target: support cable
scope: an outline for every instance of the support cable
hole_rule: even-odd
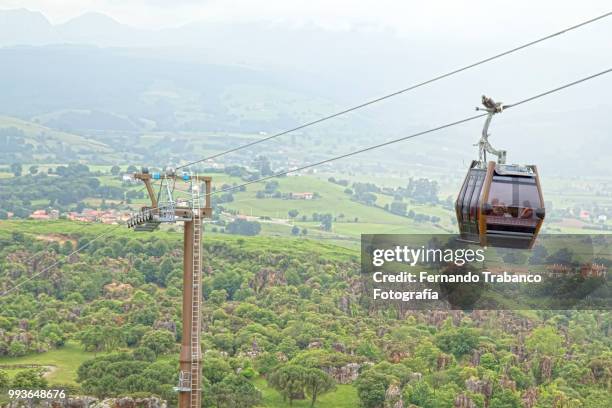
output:
[[[30,281],[40,275],[46,272],[56,266],[60,264],[64,260],[58,260],[49,266],[45,268],[41,271],[33,275],[26,280],[16,285],[4,292],[0,293],[0,298],[5,296],[17,289],[22,285]],[[103,233],[96,236],[85,244],[71,252],[70,254],[66,255],[66,258],[78,253],[89,246],[93,242],[104,236],[125,224],[119,224]],[[82,232],[93,224],[85,224],[75,231],[71,232],[71,234],[77,234]],[[25,260],[24,263],[26,264],[45,253],[43,252],[38,252]],[[141,187],[143,188],[136,190],[137,193],[144,191],[145,187]],[[19,207],[25,210],[25,207]]]
[[[423,135],[468,122],[488,115],[488,113],[483,113],[472,116],[433,128],[406,136],[371,146],[330,158],[317,162],[277,173],[223,189],[209,193],[212,195],[232,191],[249,185],[285,175],[295,172],[315,167],[341,159],[397,143]],[[612,72],[612,67],[605,70],[569,83],[538,94],[519,101],[513,104],[505,105],[503,109],[509,109],[532,101],[570,87],[606,74]]]
[[[229,154],[279,137],[346,114],[413,90],[470,69],[521,50],[569,32],[608,17],[612,15],[611,11],[598,16],[529,42],[508,50],[480,60],[470,64],[399,90],[332,114],[303,124],[293,128],[235,147],[183,165],[178,166],[176,170]]]
[[[271,175],[230,187],[212,192],[208,195],[212,195],[235,190],[245,186],[281,176],[294,172],[303,170],[376,149],[410,139],[419,136],[468,122],[487,115],[487,113],[472,116],[430,129],[361,149],[330,158],[321,161]],[[524,99],[509,105],[505,105],[504,109],[509,109],[521,105],[562,90],[606,74],[612,72],[612,67],[597,73]],[[0,298],[5,296],[17,289],[21,286],[61,263],[62,259],[58,261],[1,294]],[[83,250],[93,242],[107,235],[124,224],[119,224],[94,238],[68,255],[69,257]]]
[[[0,294],[0,298],[5,296],[16,290],[26,283],[29,282],[53,268],[62,263],[67,259],[83,250],[89,246],[93,242],[100,239],[105,236],[109,235],[110,233],[123,226],[125,224],[119,224],[102,233],[96,236],[92,239],[78,248],[73,251],[62,259],[57,260],[57,261],[40,271],[34,274],[27,279],[15,285],[11,288]]]

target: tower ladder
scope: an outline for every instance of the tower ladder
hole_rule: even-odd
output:
[[[196,178],[192,178],[191,190],[192,200],[193,234],[193,258],[192,315],[191,346],[191,391],[190,408],[201,408],[201,348],[200,340],[201,326],[201,306],[202,292],[201,287],[202,259],[201,248],[202,220],[200,190],[200,186]]]

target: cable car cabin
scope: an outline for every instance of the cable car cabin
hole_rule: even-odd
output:
[[[478,243],[482,246],[504,247],[526,249],[531,248],[542,225],[545,214],[544,203],[536,167],[532,165],[511,165],[488,162],[486,169],[480,162],[475,160],[471,164],[455,205],[461,240]]]

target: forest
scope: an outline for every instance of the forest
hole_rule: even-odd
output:
[[[263,236],[247,237],[205,232],[203,335],[204,407],[231,407],[298,406],[328,407],[515,408],[598,408],[612,406],[612,320],[608,311],[408,311],[400,309],[375,310],[362,303],[359,252],[302,238],[291,240]],[[93,240],[95,227],[98,233],[112,227],[101,226],[85,227],[72,222],[1,221],[0,244],[0,291],[8,293],[0,298],[0,390],[17,387],[63,387],[75,395],[83,394],[98,397],[156,395],[176,405],[177,354],[181,333],[180,309],[182,268],[181,233],[165,231],[143,236],[120,229],[100,240]],[[44,373],[44,367],[24,368],[16,364],[29,356],[41,356],[73,346],[84,355],[73,376]],[[270,405],[272,392],[283,405]],[[70,255],[74,249],[85,246],[83,251]],[[22,282],[18,290],[8,291]]]

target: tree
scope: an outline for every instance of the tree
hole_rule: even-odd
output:
[[[297,226],[293,226],[291,230],[292,235],[295,235],[296,236],[300,234],[300,228]]]
[[[558,356],[564,354],[563,343],[563,337],[559,335],[553,327],[549,326],[535,328],[525,341],[525,345],[528,351],[539,355],[554,356]]]
[[[265,194],[273,194],[277,189],[279,185],[278,181],[274,180],[271,181],[266,183],[265,186]]]
[[[223,359],[219,357],[206,355],[208,356],[203,360],[203,375],[209,380],[211,384],[214,384],[222,381],[226,376],[232,372],[232,369],[228,362]]]
[[[331,231],[333,218],[331,214],[327,213],[328,214],[322,214],[318,216],[320,223],[321,221],[321,226],[323,230],[327,231]]]
[[[445,329],[436,335],[436,344],[442,351],[454,354],[457,358],[472,351],[478,344],[478,337],[477,332],[473,329],[465,327],[458,328],[460,329],[449,328]]]
[[[13,176],[17,177],[21,176],[23,168],[21,163],[12,163],[10,166],[11,172],[15,175]]]
[[[33,165],[29,167],[29,173],[32,175],[34,175],[38,173],[38,167],[37,165]]]
[[[417,383],[409,385],[404,389],[404,397],[406,401],[410,403],[415,404],[421,407],[427,407],[431,406],[434,398],[434,392],[432,388],[424,381],[418,381]]]
[[[24,344],[17,340],[13,340],[9,346],[8,355],[12,357],[17,357],[22,356],[26,354],[27,348]]]
[[[235,293],[240,287],[242,283],[242,276],[238,273],[232,270],[225,272],[221,272],[216,275],[213,280],[212,285],[213,290],[225,290],[227,298],[232,299]]]
[[[0,391],[4,390],[8,388],[10,384],[10,380],[7,373],[5,371],[1,370],[0,371]]]
[[[415,180],[410,177],[409,183],[405,190],[405,194],[420,203],[437,203],[438,199],[437,195],[439,188],[437,182],[430,180],[426,178],[422,178]]]
[[[43,389],[47,387],[47,381],[43,378],[40,370],[32,369],[27,370],[19,371],[15,376],[12,382],[11,387],[15,389]]]
[[[288,211],[288,216],[293,219],[297,217],[299,213],[299,211],[295,209],[292,209]]]
[[[217,408],[251,408],[260,404],[262,397],[261,393],[252,383],[242,376],[231,374],[224,377],[222,381],[211,386],[212,397]]]
[[[304,381],[306,394],[311,398],[311,408],[313,407],[317,399],[320,395],[333,390],[337,387],[332,377],[323,371],[317,368],[310,368],[305,370]]]
[[[79,333],[79,339],[81,343],[87,351],[102,351],[104,344],[104,333],[101,327],[95,325],[88,328]]]
[[[117,165],[113,165],[110,170],[111,175],[115,176],[119,174],[121,170],[119,166]]]
[[[170,332],[166,330],[156,330],[148,332],[144,335],[141,341],[142,346],[150,349],[158,355],[165,354],[173,350],[175,343],[175,336]]]
[[[266,176],[274,174],[271,168],[269,160],[264,156],[259,156],[254,160],[253,165],[259,172],[261,176]]]
[[[608,407],[612,407],[612,393],[601,390],[592,390],[586,398],[584,402],[584,408],[591,408]]]
[[[68,255],[74,251],[74,247],[72,241],[68,240],[66,240],[62,245],[61,249],[61,253],[64,255]]]
[[[40,338],[45,341],[49,344],[53,346],[58,347],[64,345],[66,338],[65,334],[58,324],[52,323],[47,323],[40,331]]]
[[[111,351],[125,344],[125,342],[121,328],[117,327],[110,327],[98,325],[93,325],[79,333],[79,338],[81,343],[87,351],[92,351],[96,352],[105,350],[106,351]]]
[[[397,201],[395,201],[391,203],[390,208],[390,212],[400,215],[405,215],[407,210],[407,204],[403,202]]]
[[[378,372],[374,369],[370,369],[358,377],[356,384],[357,390],[362,406],[365,408],[377,408],[382,406],[385,400],[385,393],[387,388],[390,383],[391,378],[385,374]]]
[[[237,234],[251,236],[258,235],[261,230],[261,224],[255,221],[249,221],[242,219],[236,219],[227,225],[226,230],[231,234]]]
[[[217,306],[219,306],[223,304],[226,300],[228,296],[227,292],[224,288],[219,290],[213,290],[208,297],[208,300],[213,304]]]
[[[356,191],[355,199],[358,201],[363,203],[367,205],[373,205],[376,201],[378,197],[376,196],[378,195],[369,192],[365,192],[357,193]]]
[[[573,255],[572,251],[564,247],[547,257],[547,263],[556,264],[569,265],[572,263]]]
[[[518,408],[522,407],[521,400],[517,394],[517,393],[507,389],[505,389],[495,393],[492,398],[489,405],[490,408]]]
[[[293,400],[297,397],[301,397],[303,393],[305,385],[306,369],[303,367],[293,364],[287,364],[282,366],[270,375],[269,380],[269,384],[275,389],[280,392],[284,400],[289,400],[289,405],[293,406]]]

